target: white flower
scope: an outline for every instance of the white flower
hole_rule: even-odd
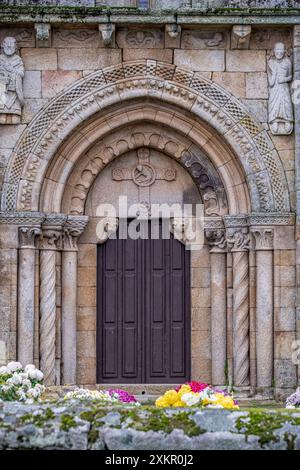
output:
[[[37,378],[36,373],[37,375],[37,370],[35,369],[31,369],[27,370],[28,377],[33,380],[35,380]]]
[[[13,372],[18,370],[23,369],[23,367],[21,363],[19,362],[9,362],[7,365],[7,369],[8,367],[9,371]]]
[[[294,409],[297,408],[293,405],[288,405],[287,404],[286,409]]]
[[[12,383],[14,385],[21,385],[23,381],[23,380],[20,374],[14,373],[14,375],[9,379],[7,379],[11,381],[9,382]]]
[[[0,375],[10,374],[8,373],[12,372],[6,367],[8,366],[4,366],[0,367]]]
[[[22,387],[24,387],[26,389],[30,389],[32,385],[30,381],[31,380],[25,379],[23,379]]]
[[[20,390],[18,390],[17,393],[19,397],[20,402],[21,401],[25,401],[26,399],[26,395],[24,391]]]
[[[41,381],[43,380],[44,376],[44,375],[41,371],[37,369],[35,372],[36,372],[36,380]]]
[[[26,365],[24,370],[26,371],[24,372],[27,372],[31,369],[36,369],[36,366],[33,364],[28,364]]]
[[[200,402],[200,396],[194,393],[186,393],[182,395],[181,400],[189,406],[192,406]]]

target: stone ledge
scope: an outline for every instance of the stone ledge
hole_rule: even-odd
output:
[[[300,449],[300,411],[271,411],[259,410],[239,411],[217,410],[196,410],[188,408],[160,409],[152,407],[118,406],[105,407],[87,402],[73,400],[67,401],[60,400],[41,404],[27,405],[16,402],[0,403],[0,450],[21,449],[35,449],[48,450],[53,449],[102,450],[106,449],[123,450],[175,450],[208,449],[212,450],[231,449],[251,450],[266,449]]]

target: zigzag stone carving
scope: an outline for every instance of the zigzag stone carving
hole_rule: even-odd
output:
[[[289,204],[287,186],[283,169],[278,155],[267,133],[242,104],[230,94],[214,83],[200,75],[172,65],[150,60],[139,61],[127,62],[100,70],[85,77],[69,87],[46,105],[37,115],[23,133],[13,153],[12,159],[6,173],[2,199],[2,210],[11,211],[18,209],[31,210],[32,192],[38,190],[37,180],[42,182],[46,166],[46,162],[50,160],[64,139],[81,123],[93,114],[110,106],[131,99],[145,97],[152,98],[163,102],[172,103],[198,117],[216,129],[235,151],[245,171],[251,195],[253,211],[289,211]]]

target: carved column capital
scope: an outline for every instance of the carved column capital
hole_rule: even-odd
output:
[[[206,238],[210,247],[210,252],[212,253],[225,252],[227,251],[227,247],[226,232],[224,228],[209,228],[211,229],[206,229],[205,232]]]
[[[229,248],[231,252],[239,252],[248,251],[250,247],[250,237],[248,227],[231,227],[226,229],[226,237],[228,248]]]
[[[67,220],[63,226],[62,241],[62,247],[64,251],[77,251],[78,249],[77,245],[77,241],[80,236],[83,232],[89,219],[88,216],[68,216]]]
[[[56,250],[61,248],[61,243],[62,233],[61,229],[43,228],[40,238],[40,249],[43,250]]]
[[[274,232],[272,228],[260,227],[253,227],[252,229],[251,227],[251,232],[254,236],[255,242],[255,248],[257,251],[260,250],[272,250],[273,246]]]
[[[27,227],[19,227],[19,244],[20,248],[30,248],[34,249],[35,247],[36,237],[40,235],[41,231],[40,227],[36,226],[31,226]]]

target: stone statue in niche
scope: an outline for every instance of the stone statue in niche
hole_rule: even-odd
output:
[[[16,54],[16,40],[12,37],[6,37],[1,44],[2,53],[0,55],[0,124],[15,124],[20,122],[22,107],[24,102],[23,95],[23,87],[24,67],[22,59]]]
[[[273,54],[268,63],[269,102],[268,111],[268,120],[272,134],[277,135],[289,135],[293,130],[293,109],[290,88],[290,83],[292,80],[292,64],[290,59],[287,55],[285,45],[279,42],[275,44]]]

